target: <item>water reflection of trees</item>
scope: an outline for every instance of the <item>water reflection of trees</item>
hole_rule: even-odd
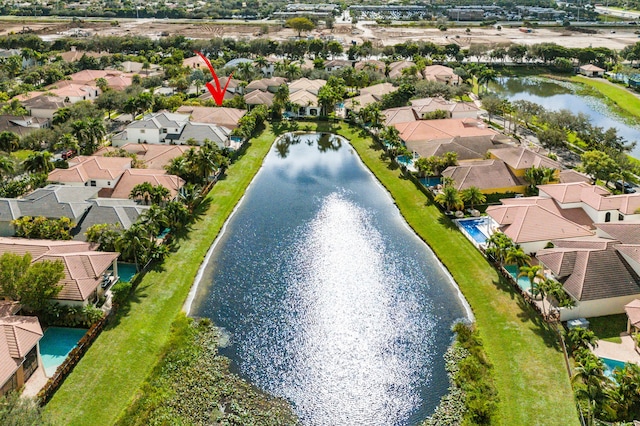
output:
[[[572,93],[572,90],[555,83],[532,78],[502,78],[497,81],[497,85],[503,89],[498,91],[501,95],[514,96],[523,92],[542,98],[550,97],[555,95]]]
[[[320,133],[318,140],[318,150],[321,152],[326,152],[330,150],[333,151],[337,151],[342,146],[342,142],[340,138],[333,134],[329,133]]]
[[[281,158],[285,158],[288,156],[291,145],[295,145],[301,142],[300,136],[292,134],[286,134],[279,138],[275,145],[276,151],[277,149],[278,154]]]

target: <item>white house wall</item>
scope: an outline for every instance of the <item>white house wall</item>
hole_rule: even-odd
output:
[[[640,294],[633,295],[602,299],[589,301],[577,302],[575,307],[570,309],[566,308],[560,308],[560,317],[561,321],[566,321],[579,318],[587,318],[603,316],[624,313],[624,306],[634,300],[640,298]]]

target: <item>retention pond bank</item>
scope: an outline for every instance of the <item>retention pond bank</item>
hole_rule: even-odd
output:
[[[448,387],[443,355],[452,340],[451,324],[470,315],[452,279],[428,248],[406,224],[389,195],[366,168],[345,139],[326,133],[286,135],[277,141],[218,242],[207,265],[191,308],[191,315],[209,317],[223,329],[229,343],[220,351],[232,359],[239,373],[264,390],[290,400],[304,424],[416,425],[431,413]]]

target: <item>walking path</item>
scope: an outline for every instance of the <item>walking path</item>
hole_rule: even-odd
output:
[[[625,362],[635,363],[640,365],[640,354],[636,351],[634,342],[631,336],[625,332],[620,334],[622,341],[620,344],[602,340],[598,340],[598,346],[592,350],[596,356]]]

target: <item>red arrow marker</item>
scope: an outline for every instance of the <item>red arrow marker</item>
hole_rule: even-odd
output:
[[[193,52],[201,57],[209,69],[213,77],[215,84],[215,88],[211,82],[207,82],[205,86],[208,89],[217,105],[220,106],[222,105],[226,91],[231,79],[233,73],[230,74],[224,88],[221,88],[219,80],[217,76],[213,67],[208,59],[200,52],[196,51]]]

